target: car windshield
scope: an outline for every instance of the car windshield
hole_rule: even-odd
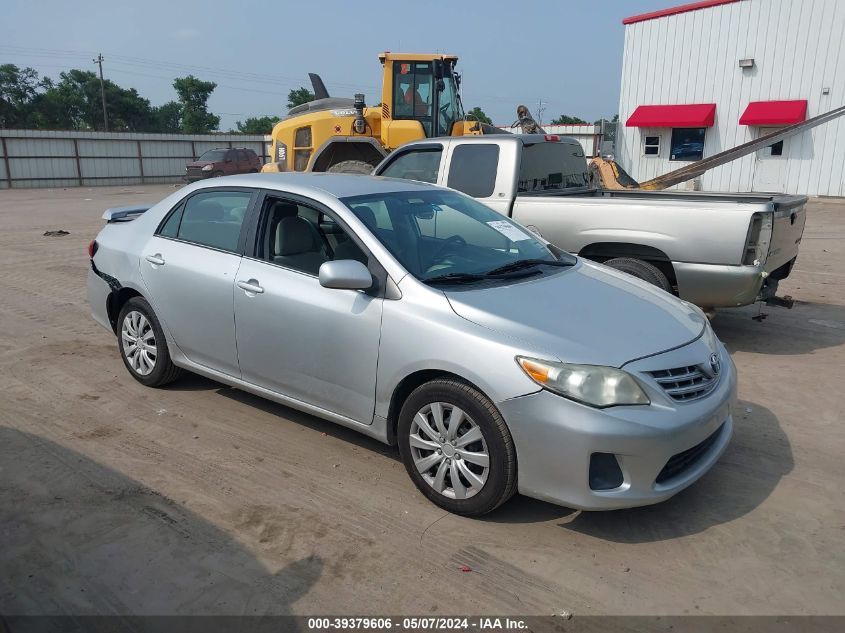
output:
[[[209,150],[204,153],[200,156],[198,160],[203,161],[216,162],[223,161],[226,156],[226,150]]]
[[[523,260],[525,264],[549,262],[560,263],[551,250],[527,230],[471,198],[457,192],[434,190],[430,191],[402,191],[343,198],[342,200],[411,274],[424,281],[450,279],[488,274],[504,266],[508,267]]]

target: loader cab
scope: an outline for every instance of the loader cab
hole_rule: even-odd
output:
[[[458,94],[458,77],[454,70],[457,57],[410,55],[405,56],[386,54],[381,58],[385,67],[384,102],[390,104],[389,118],[398,123],[395,131],[410,137],[404,141],[419,139],[420,126],[425,137],[447,136],[451,134],[454,124],[464,118]],[[391,138],[389,146],[394,147],[400,145]],[[416,126],[412,122],[420,122]]]

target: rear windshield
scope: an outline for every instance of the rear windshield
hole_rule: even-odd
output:
[[[525,146],[523,150],[518,183],[518,192],[529,192],[555,190],[588,186],[588,174],[586,160],[581,146],[576,143],[543,142]]]
[[[227,150],[209,150],[204,153],[200,156],[198,160],[205,161],[210,161],[214,162],[221,161],[225,160],[227,152]]]

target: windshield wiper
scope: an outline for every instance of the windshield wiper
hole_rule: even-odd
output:
[[[485,275],[493,275],[511,272],[534,267],[541,265],[545,265],[561,267],[569,267],[574,265],[576,260],[574,258],[570,260],[527,259],[514,261],[503,265],[486,272]]]
[[[442,283],[457,284],[484,280],[489,278],[486,274],[464,273],[456,273],[455,272],[424,279],[424,283]]]
[[[455,272],[424,279],[423,282],[427,284],[436,283],[457,284],[496,279],[512,279],[535,275],[541,271],[535,270],[525,270],[523,271],[502,271],[479,273],[465,273]]]

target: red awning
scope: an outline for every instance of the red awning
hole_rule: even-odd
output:
[[[682,105],[642,105],[637,107],[626,123],[626,127],[653,127],[686,128],[712,127],[714,124],[716,104],[686,104]]]
[[[802,122],[806,119],[807,100],[795,100],[793,101],[772,101],[750,102],[739,120],[740,125],[756,126],[769,125],[789,125]]]

